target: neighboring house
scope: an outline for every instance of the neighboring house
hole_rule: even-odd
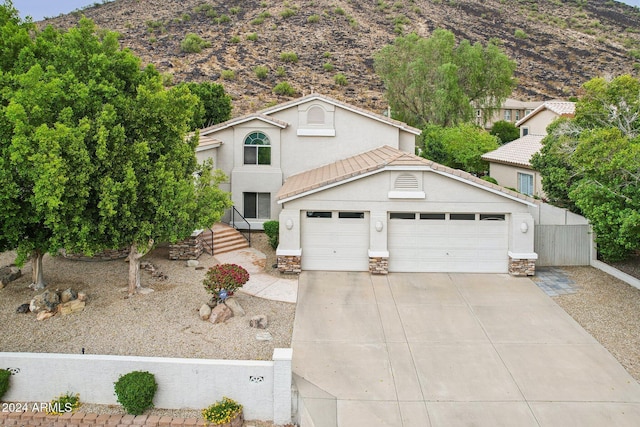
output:
[[[488,130],[492,128],[495,122],[503,120],[514,124],[522,119],[532,112],[544,102],[540,101],[520,101],[509,97],[496,112],[492,116],[487,118],[483,117],[481,110],[476,110],[476,125],[483,126]]]
[[[534,275],[537,256],[534,250],[534,228],[551,218],[558,227],[574,219],[549,207],[544,209],[540,201],[414,155],[415,138],[421,131],[404,124],[321,95],[313,94],[202,130],[197,159],[211,158],[230,178],[222,187],[231,192],[235,207],[258,229],[268,219],[278,219],[280,223],[280,241],[277,249],[278,267],[283,272],[315,270],[368,271],[374,274],[393,272],[484,272]]]
[[[546,135],[546,127],[558,117],[573,117],[575,110],[574,102],[554,101],[547,101],[538,107],[528,115],[515,124],[520,128],[521,137],[504,145],[493,151],[483,154],[482,159],[489,162],[489,175],[495,179],[502,186],[513,188],[522,193],[529,196],[544,197],[544,193],[542,189],[542,180],[540,174],[531,167],[530,161],[532,156],[542,148],[541,142]]]

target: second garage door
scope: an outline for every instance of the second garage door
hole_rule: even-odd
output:
[[[473,272],[504,273],[508,272],[508,237],[507,216],[502,214],[454,213],[411,213],[397,212],[390,213],[388,241],[389,254],[389,271],[396,272]]]
[[[351,271],[368,271],[369,225],[369,212],[308,211],[302,213],[302,231],[301,235],[302,255],[302,270]]]

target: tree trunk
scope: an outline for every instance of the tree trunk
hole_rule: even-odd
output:
[[[46,285],[44,281],[43,274],[43,260],[44,254],[37,251],[33,253],[31,258],[32,270],[32,283],[29,287],[35,290],[39,290],[44,289]]]
[[[140,260],[145,254],[139,252],[136,244],[135,243],[131,245],[130,252],[128,257],[129,261],[128,290],[130,296],[134,295],[140,287]]]

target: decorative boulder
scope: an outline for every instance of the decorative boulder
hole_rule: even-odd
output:
[[[212,310],[211,307],[210,308],[208,304],[204,304],[200,307],[199,311],[199,315],[202,321],[203,320],[207,320],[210,318]]]
[[[227,298],[224,302],[225,305],[230,308],[233,313],[233,315],[238,317],[242,317],[246,314],[244,310],[240,305],[238,301],[234,298]]]
[[[222,323],[233,317],[233,313],[230,308],[223,304],[218,304],[212,311],[209,320],[212,324]]]
[[[199,261],[197,260],[188,260],[186,261],[187,267],[197,267],[199,265]]]
[[[21,277],[22,273],[20,269],[14,265],[4,266],[4,267],[0,268],[0,290],[4,287],[9,283]]]
[[[42,311],[37,314],[36,320],[41,321],[41,320],[45,320],[49,318],[54,316],[56,314],[55,312],[47,311]]]
[[[58,306],[58,310],[62,315],[66,315],[84,310],[86,302],[76,299],[63,303]]]
[[[60,302],[62,303],[66,303],[73,300],[77,299],[78,295],[77,292],[70,288],[61,292],[60,297]]]
[[[85,301],[86,303],[88,296],[87,298],[87,294],[83,292],[78,292],[77,295],[77,299],[81,301]]]
[[[45,311],[51,312],[55,311],[60,301],[58,293],[54,291],[47,290],[42,293],[36,296],[31,300],[30,305],[30,311],[35,313],[39,313]]]
[[[251,318],[249,323],[250,327],[256,328],[259,329],[266,329],[268,325],[268,321],[266,316],[264,315],[256,315]]]
[[[23,304],[22,304],[16,309],[16,313],[28,313],[30,310],[29,306],[31,305],[27,303]]]

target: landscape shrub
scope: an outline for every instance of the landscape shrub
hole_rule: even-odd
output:
[[[516,29],[514,33],[515,38],[520,39],[524,39],[528,38],[528,36],[525,31],[524,31],[521,29]]]
[[[240,13],[241,9],[240,7],[233,7],[229,9],[230,13],[236,15]]]
[[[207,408],[202,410],[202,417],[207,421],[213,423],[213,425],[220,425],[228,423],[238,414],[242,411],[243,406],[232,399],[227,397],[223,397],[222,401],[218,401]]]
[[[212,303],[217,303],[233,295],[236,290],[244,285],[249,279],[250,275],[243,267],[236,264],[218,264],[208,269],[203,282],[206,291],[212,294]],[[222,290],[226,291],[226,296],[220,294]]]
[[[158,387],[153,374],[145,371],[134,371],[119,377],[117,382],[114,383],[117,400],[129,414],[136,415],[141,415],[145,410],[153,407],[153,399]]]
[[[257,65],[259,66],[254,67],[254,72],[257,78],[261,80],[265,79],[267,76],[269,71],[268,67],[261,65]]]
[[[286,71],[284,67],[283,66],[279,66],[276,70],[276,76],[279,77],[283,77],[286,75]]]
[[[221,73],[222,78],[225,80],[235,80],[235,74],[234,70],[223,70]]]
[[[333,63],[327,62],[323,64],[323,69],[328,72],[333,71],[334,69]]]
[[[251,33],[246,36],[246,39],[250,41],[257,41],[258,39],[258,34],[254,32],[255,33]]]
[[[297,11],[293,9],[289,8],[285,8],[280,14],[281,17],[285,19],[295,15],[297,14]]]
[[[496,179],[490,176],[486,175],[481,178],[481,179],[494,184],[498,185],[498,183]]]
[[[273,91],[276,95],[291,96],[295,95],[295,89],[287,82],[279,82],[273,89]]]
[[[280,55],[280,60],[284,61],[282,62],[294,63],[298,62],[298,57],[296,53],[294,52],[282,52]]]
[[[72,394],[69,392],[61,395],[52,400],[47,411],[48,414],[53,415],[61,415],[69,412],[74,413],[78,409],[80,405],[80,401],[79,394]]]
[[[185,37],[181,43],[181,48],[183,52],[190,53],[197,53],[201,52],[203,48],[206,48],[210,46],[210,43],[204,40],[196,34],[192,33],[188,33]]]
[[[341,73],[334,75],[334,81],[337,85],[342,86],[344,86],[348,84],[348,81],[345,75]]]
[[[273,220],[271,221],[267,221],[263,223],[263,228],[265,233],[268,237],[269,244],[273,249],[277,248],[279,241],[279,221]]]
[[[313,14],[307,18],[307,22],[310,23],[318,23],[320,20],[320,16],[316,14]]]
[[[216,23],[220,24],[225,23],[227,23],[231,21],[231,19],[228,15],[224,14],[217,18],[216,19]]]
[[[240,37],[236,35],[235,35],[231,37],[230,42],[231,43],[239,43],[240,41]]]
[[[0,369],[0,400],[1,400],[4,394],[5,394],[9,387],[9,380],[11,376],[11,372],[5,369]]]

